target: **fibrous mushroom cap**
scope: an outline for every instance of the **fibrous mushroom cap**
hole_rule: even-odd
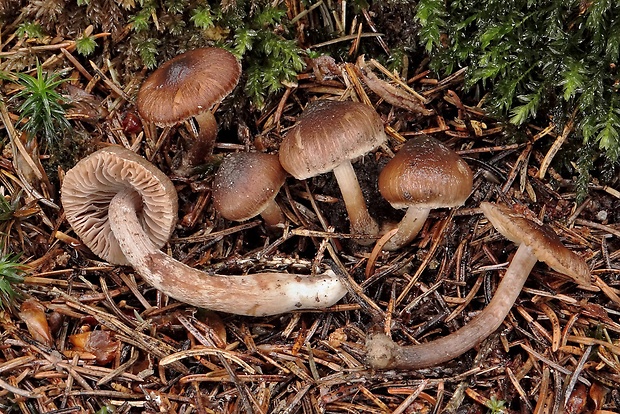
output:
[[[408,140],[393,158],[386,165],[379,175],[378,184],[382,196],[396,208],[406,208],[414,205],[418,207],[430,209],[437,208],[457,207],[464,203],[472,190],[473,182],[473,175],[468,165],[459,155],[439,141],[429,136],[421,135]]]
[[[483,201],[480,206],[485,216],[502,235],[516,244],[524,244],[529,247],[539,260],[544,262],[554,270],[571,278],[576,282],[583,285],[591,284],[590,272],[585,260],[564,246],[556,234],[546,227],[541,226],[519,214],[507,206]]]
[[[311,103],[299,118],[297,124],[288,131],[280,147],[280,162],[285,170],[298,179],[304,179],[328,172],[332,170],[343,162],[355,159],[375,149],[387,139],[381,119],[372,107],[358,102],[342,101],[320,100]]]
[[[167,242],[176,224],[178,204],[176,190],[168,177],[153,165],[135,153],[122,147],[111,146],[95,152],[83,159],[74,167],[66,173],[61,190],[61,198],[67,220],[81,240],[97,255],[110,263],[121,264],[128,264],[111,229],[108,220],[108,205],[115,195],[125,189],[133,189],[141,195],[142,207],[139,216],[145,230],[155,245],[159,248]]]
[[[208,110],[227,96],[238,83],[241,72],[241,65],[231,53],[221,48],[200,48],[179,55],[164,63],[147,78],[139,90],[136,103],[140,115],[146,120],[161,126],[170,126]]]
[[[286,172],[282,169],[277,155],[253,152],[231,154],[224,159],[215,177],[213,185],[213,200],[216,210],[226,219],[237,221],[244,221],[261,213],[268,202],[274,199],[286,179]]]

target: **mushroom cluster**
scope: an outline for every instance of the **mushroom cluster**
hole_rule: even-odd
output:
[[[379,223],[370,214],[352,163],[385,143],[387,139],[381,117],[370,105],[350,101],[318,100],[310,103],[283,138],[278,154],[239,152],[226,156],[214,178],[212,191],[214,209],[226,220],[245,221],[260,214],[268,227],[282,227],[287,220],[275,198],[289,174],[300,181],[333,171],[341,192],[353,234],[360,236],[359,244],[370,245],[383,234],[389,238],[383,245],[383,250],[397,250],[410,243],[423,227],[431,209],[463,206],[472,191],[473,175],[466,161],[440,141],[424,135],[409,139],[386,165],[377,178],[378,191],[394,208],[407,210],[399,224]],[[330,269],[320,274],[304,275],[270,272],[234,276],[210,274],[188,267],[160,251],[174,229],[177,217],[177,194],[167,176],[133,152],[123,148],[111,146],[93,153],[66,173],[62,188],[62,200],[67,219],[77,234],[94,253],[109,262],[133,266],[147,283],[176,299],[199,307],[245,315],[271,315],[298,309],[324,308],[337,302],[347,293],[345,285]],[[582,285],[590,284],[589,268],[583,259],[563,246],[555,234],[520,215],[505,205],[482,202],[480,208],[489,222],[503,235],[519,246],[489,305],[467,324],[450,335],[427,343],[403,347],[383,333],[372,333],[367,336],[367,365],[379,369],[397,368],[414,369],[432,366],[457,357],[475,346],[499,328],[516,300],[530,272],[539,260]],[[174,125],[193,117],[199,125],[198,140],[181,168],[188,171],[212,152],[217,126],[212,110],[237,84],[241,68],[234,56],[219,48],[204,48],[182,54],[163,65],[145,81],[138,95],[137,106],[143,119],[160,126]]]

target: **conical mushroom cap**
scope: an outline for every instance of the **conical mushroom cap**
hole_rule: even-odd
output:
[[[179,55],[164,63],[147,78],[139,90],[136,103],[139,112],[142,118],[159,126],[170,126],[208,110],[227,96],[238,83],[241,72],[241,65],[231,53],[221,48],[200,48]]]

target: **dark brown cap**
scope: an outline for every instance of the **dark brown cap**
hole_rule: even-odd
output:
[[[282,169],[277,155],[254,152],[232,153],[224,159],[215,177],[213,185],[213,198],[214,206],[221,215],[228,220],[243,221],[259,215],[276,196],[286,177],[286,172]]]
[[[590,271],[584,259],[565,247],[556,234],[547,227],[543,227],[519,214],[507,206],[486,202],[481,202],[480,207],[486,217],[496,229],[505,237],[518,245],[523,244],[530,248],[533,253],[539,260],[544,262],[554,270],[571,278],[576,282],[582,285],[591,285]]]
[[[300,116],[296,125],[289,130],[284,138],[280,148],[280,162],[285,170],[298,179],[304,179],[328,172],[345,161],[349,161],[359,157],[375,149],[387,139],[381,119],[372,107],[358,102],[344,101],[321,100],[312,102]]]
[[[384,198],[395,208],[406,208],[414,205],[420,208],[425,208],[429,209],[455,207],[462,205],[468,197],[472,189],[473,183],[473,175],[468,165],[459,155],[439,141],[429,136],[422,135],[410,139],[404,144],[392,160],[388,162],[380,174],[378,181],[379,190]]]
[[[153,165],[130,150],[117,146],[110,146],[95,152],[79,162],[76,166],[67,172],[63,181],[61,192],[61,198],[67,220],[81,240],[97,255],[108,262],[118,264],[128,264],[112,231],[108,219],[108,206],[113,197],[123,190],[132,189],[141,195],[142,207],[138,214],[143,224],[144,229],[153,243],[159,248],[167,242],[176,224],[178,204],[176,191],[173,184],[167,176]]]
[[[238,83],[241,72],[241,65],[231,53],[222,48],[200,48],[179,55],[164,63],[147,78],[139,90],[136,103],[140,115],[146,120],[161,126],[170,126],[208,110],[227,96]]]

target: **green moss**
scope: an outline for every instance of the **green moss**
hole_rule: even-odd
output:
[[[13,255],[4,255],[0,257],[0,310],[11,305],[14,299],[17,294],[13,287],[13,284],[23,282],[23,277],[26,272],[26,268],[23,264],[19,262],[19,256]]]
[[[83,34],[78,38],[76,40],[76,49],[78,53],[83,56],[88,56],[92,54],[95,50],[97,44],[93,36]]]
[[[23,88],[11,98],[20,104],[18,110],[20,116],[19,125],[22,130],[28,133],[29,137],[40,137],[48,144],[55,142],[65,131],[70,129],[70,125],[65,116],[66,103],[64,97],[56,90],[65,80],[60,72],[45,72],[40,64],[37,64],[36,75],[32,76],[22,72],[13,74],[0,71],[0,78],[14,82]]]
[[[620,157],[620,150],[618,86],[620,82],[617,65],[620,52],[620,3],[607,1],[591,2],[548,0],[535,2],[531,0],[508,1],[500,0],[461,0],[446,3],[434,0],[421,0],[417,6],[417,17],[421,27],[418,40],[432,54],[432,68],[442,74],[450,73],[459,67],[467,66],[467,86],[480,85],[492,92],[485,106],[490,111],[516,125],[535,122],[546,126],[550,120],[561,130],[566,122],[574,116],[577,127],[568,139],[583,143],[592,143],[613,163]],[[587,176],[587,162],[580,161],[578,171]]]
[[[44,35],[42,27],[37,23],[29,21],[26,21],[19,24],[16,31],[16,35],[21,38],[25,36],[32,39],[37,38],[43,38]]]

